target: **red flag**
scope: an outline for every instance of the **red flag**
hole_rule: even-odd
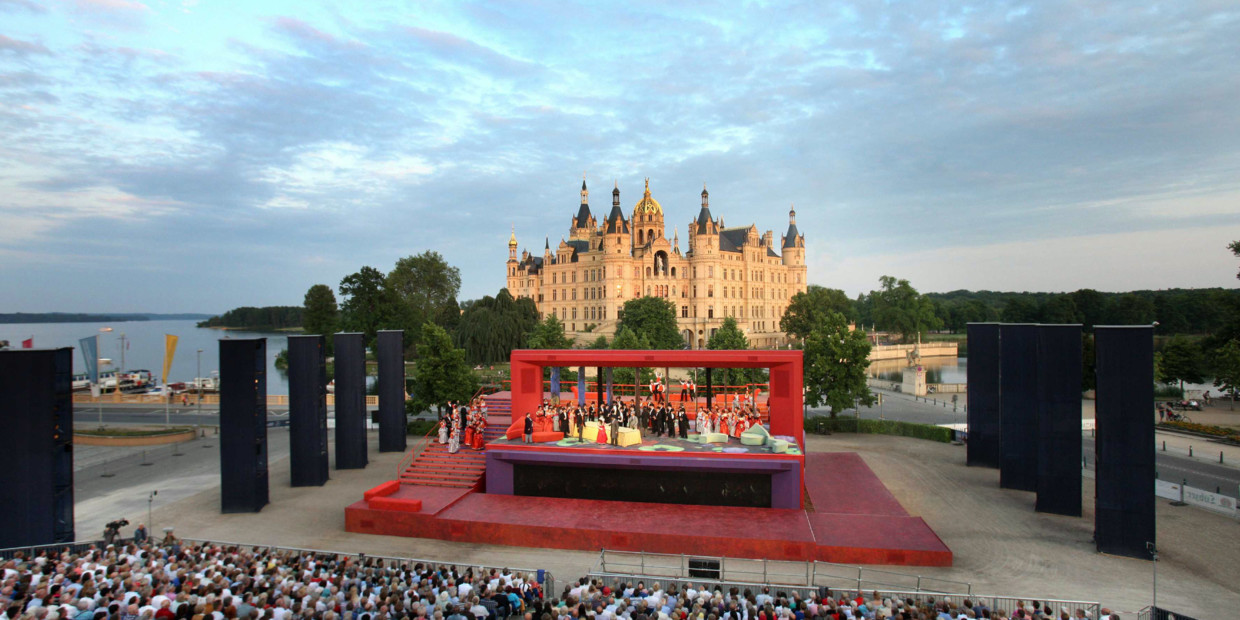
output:
[[[33,337],[30,338],[22,341],[22,349],[33,349]]]

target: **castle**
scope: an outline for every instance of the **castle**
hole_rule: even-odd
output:
[[[598,335],[614,336],[624,301],[646,295],[669,299],[675,306],[679,331],[687,347],[703,349],[726,317],[735,317],[753,347],[780,347],[788,341],[778,324],[793,295],[806,290],[805,238],[797,229],[794,209],[789,212],[789,227],[777,246],[771,230],[759,235],[756,225],[726,228],[722,216],[716,220],[711,214],[707,189],[702,189],[700,212],[688,225],[688,248],[682,254],[677,227],[668,241],[662,205],[652,197],[647,178],[644,193],[627,219],[621,207],[618,183],[613,191],[611,211],[600,224],[590,209],[587,185],[583,179],[580,207],[571,221],[568,240],[561,240],[553,253],[548,240],[541,256],[518,250],[515,228],[508,242],[507,287],[512,296],[533,298],[542,318],[552,313],[564,323],[567,334],[581,343]]]

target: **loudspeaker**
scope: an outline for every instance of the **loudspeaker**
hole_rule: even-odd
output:
[[[335,382],[336,469],[360,469],[368,465],[366,426],[365,387],[365,351],[362,333],[339,333],[334,335],[335,366],[334,370]]]
[[[688,559],[689,577],[719,580],[721,569],[720,560],[699,558],[692,558]]]
[[[267,458],[267,431],[266,338],[251,339],[223,339],[219,341],[220,379],[220,460],[222,513],[259,512],[269,501]]]
[[[379,406],[378,413],[379,435],[379,452],[405,451],[406,447],[407,426],[405,408],[405,383],[403,330],[386,330],[378,332],[377,350],[378,366],[378,384]]]
[[[969,466],[999,467],[1001,463],[1001,412],[1000,375],[1000,328],[998,323],[968,323],[967,328],[967,343],[968,347],[966,408],[967,412],[967,462]]]
[[[0,421],[5,427],[0,436],[0,454],[4,454],[9,465],[0,469],[0,505],[6,506],[4,526],[0,528],[0,548],[70,542],[75,540],[74,524],[73,463],[72,348],[0,351]]]
[[[322,486],[329,478],[329,462],[326,393],[326,338],[320,335],[288,337],[289,420],[291,485],[295,487],[310,486]]]
[[[1038,326],[1031,324],[1000,324],[1000,333],[1001,452],[1000,467],[1000,488],[1028,491],[1036,491],[1038,465],[1037,388]]]
[[[1072,516],[1081,516],[1082,507],[1081,492],[1082,442],[1081,405],[1082,371],[1081,325],[1040,325],[1038,332],[1037,393],[1038,463],[1036,486],[1036,511]]]
[[[1146,543],[1155,543],[1155,496],[1151,488],[1155,481],[1153,393],[1153,326],[1100,326],[1095,329],[1096,359],[1096,502],[1095,541],[1099,552],[1143,559],[1152,558]]]

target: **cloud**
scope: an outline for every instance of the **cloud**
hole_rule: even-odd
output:
[[[0,268],[0,286],[30,270],[42,281],[65,282],[70,293],[52,293],[67,310],[78,297],[145,293],[99,288],[85,273],[39,266],[52,235],[105,264],[131,250],[134,261],[160,274],[217,266],[201,285],[149,298],[151,310],[240,305],[295,303],[313,282],[334,282],[365,264],[389,268],[398,257],[434,248],[463,269],[465,298],[491,294],[502,285],[509,223],[528,246],[566,233],[582,169],[588,172],[596,216],[609,210],[611,181],[618,178],[628,212],[648,175],[672,227],[682,228],[697,212],[702,181],[709,183],[715,216],[781,234],[793,202],[811,254],[811,280],[856,291],[869,290],[883,273],[909,278],[919,287],[1059,288],[1164,285],[1172,273],[1146,265],[1147,244],[1163,235],[1183,240],[1236,229],[1240,125],[1233,108],[1240,75],[1226,69],[1240,53],[1240,14],[1227,6],[1188,2],[1135,11],[1123,4],[796,5],[777,12],[743,5],[720,10],[672,4],[593,4],[568,11],[547,5],[422,5],[402,12],[364,6],[272,16],[250,5],[177,7],[131,2],[78,2],[48,6],[69,19],[26,20],[0,38],[0,130],[9,138],[0,155],[0,214],[20,221],[4,242],[16,258]],[[1186,243],[1167,262],[1207,283],[1218,259],[1212,245]],[[26,11],[11,0],[1,10]],[[124,237],[125,249],[103,241]]]
[[[44,55],[52,53],[44,45],[15,39],[0,34],[0,53],[4,53],[22,56],[33,54],[42,54]]]

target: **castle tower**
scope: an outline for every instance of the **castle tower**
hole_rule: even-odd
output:
[[[597,227],[597,223],[591,212],[588,202],[588,191],[584,175],[581,190],[581,201],[578,212],[572,219],[570,226],[570,238],[588,240]]]
[[[803,235],[799,233],[796,223],[796,213],[794,208],[790,208],[789,217],[790,222],[786,234],[781,237],[781,252],[782,264],[786,266],[800,266],[805,264],[805,240]]]
[[[515,225],[514,223],[508,244],[508,258],[506,266],[506,276],[507,287],[511,293],[514,289],[517,275],[518,263],[517,250],[518,246],[518,242],[515,236]]]
[[[649,178],[645,182],[645,191],[642,199],[635,205],[632,218],[633,226],[635,233],[636,247],[645,247],[651,245],[655,240],[665,238],[664,229],[664,214],[661,206],[658,201],[652,198],[649,186]]]
[[[697,218],[689,223],[689,248],[695,255],[699,254],[712,244],[706,242],[707,237],[717,237],[722,221],[717,224],[712,216],[709,206],[709,195],[705,185],[701,193],[701,207]]]

